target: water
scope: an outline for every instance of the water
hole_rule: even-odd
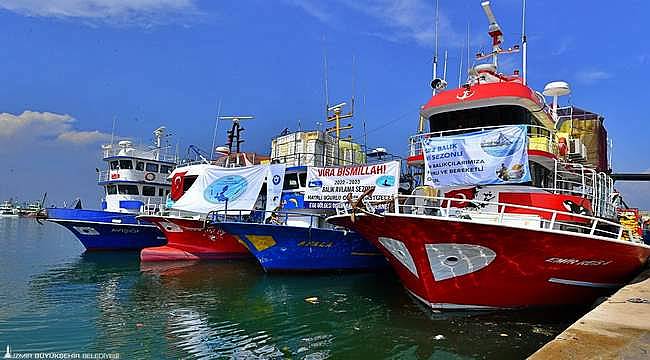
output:
[[[254,261],[159,264],[155,266],[140,265],[137,253],[104,253],[84,254],[82,246],[68,231],[54,224],[39,225],[29,219],[0,219],[0,350],[9,344],[14,352],[86,352],[119,353],[121,359],[208,358],[289,358],[296,359],[353,358],[518,359],[529,355],[579,317],[582,310],[479,313],[434,313],[422,307],[407,295],[392,272],[357,274],[320,275],[265,275]],[[318,297],[317,304],[304,301],[309,297]]]

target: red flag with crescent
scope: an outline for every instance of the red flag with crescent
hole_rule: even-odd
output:
[[[184,172],[179,172],[175,173],[172,177],[172,181],[171,192],[170,196],[173,201],[177,201],[184,193],[184,177],[186,173],[186,171]]]

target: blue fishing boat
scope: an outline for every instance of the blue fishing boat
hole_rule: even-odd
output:
[[[382,147],[367,153],[362,145],[354,142],[348,137],[342,138],[341,131],[351,129],[352,125],[340,126],[341,120],[352,117],[353,109],[348,113],[341,112],[346,103],[340,104],[328,107],[328,122],[334,122],[335,126],[329,129],[290,132],[287,128],[271,140],[270,164],[265,184],[254,207],[239,210],[231,205],[209,214],[207,221],[244,243],[266,271],[368,270],[386,266],[387,262],[376,247],[355,233],[328,224],[324,218],[335,213],[334,207],[348,192],[359,193],[368,186],[374,187],[376,180],[386,184],[389,179],[378,174],[368,175],[360,174],[371,168],[368,164],[370,158],[385,162],[389,156]],[[397,193],[398,185],[394,176],[391,184],[383,187]],[[336,176],[339,170],[348,175],[355,173],[351,176]],[[376,169],[386,169],[385,165],[379,165]],[[322,177],[312,175],[322,173]]]
[[[163,208],[166,197],[170,192],[171,186],[168,177],[176,165],[176,157],[171,153],[169,144],[162,144],[166,136],[164,126],[154,130],[154,146],[136,146],[129,139],[102,145],[103,159],[109,167],[104,172],[97,169],[98,177],[98,185],[102,187],[105,193],[104,199],[101,204],[102,210],[82,209],[80,200],[73,208],[49,208],[42,210],[38,217],[58,224],[68,229],[77,237],[87,250],[140,250],[145,247],[160,246],[166,244],[166,239],[156,226],[147,222],[135,218],[143,209],[153,214]]]
[[[332,209],[310,209],[303,199],[306,186],[307,166],[287,168],[284,177],[281,198],[281,209],[273,210],[221,210],[210,215],[214,223],[227,233],[235,236],[244,243],[259,262],[265,271],[304,271],[363,270],[380,268],[386,266],[387,262],[377,248],[356,233],[332,226],[325,221]]]

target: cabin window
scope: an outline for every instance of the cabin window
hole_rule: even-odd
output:
[[[140,171],[144,171],[145,166],[144,162],[139,161],[137,162],[136,163],[136,170]]]
[[[146,166],[146,171],[149,172],[158,172],[159,166],[158,164],[151,163],[147,163]]]
[[[125,185],[121,184],[119,185],[118,186],[118,190],[119,194],[126,195],[139,195],[138,187],[135,185]]]
[[[133,165],[132,160],[119,160],[119,168],[122,169],[133,169]]]
[[[494,106],[468,109],[442,113],[431,116],[429,120],[430,124],[430,131],[434,132],[465,129],[494,126],[513,125],[523,124],[528,125],[535,124],[534,118],[528,110],[522,107],[510,105],[500,105]],[[463,133],[463,131],[459,131],[456,133]]]
[[[107,195],[112,195],[117,194],[117,186],[115,185],[107,185],[106,187],[106,191]]]
[[[170,190],[165,190],[165,196],[166,196],[170,194]]]
[[[285,174],[283,188],[283,190],[290,190],[299,188],[298,174],[294,173],[289,173],[291,174]]]
[[[298,175],[301,187],[306,187],[307,172],[304,173],[299,173]]]
[[[164,192],[164,188],[160,187],[159,189],[158,187],[158,196],[161,197],[165,196]]]
[[[170,174],[171,173],[173,169],[172,166],[166,165],[161,165],[160,168],[160,173],[166,174]]]
[[[145,196],[155,196],[156,194],[156,190],[155,186],[143,186],[142,191],[142,195]]]
[[[113,170],[117,170],[121,167],[119,167],[119,162],[116,160],[110,162],[110,169]]]

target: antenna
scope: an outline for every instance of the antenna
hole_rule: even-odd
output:
[[[433,61],[433,68],[432,70],[433,74],[432,79],[436,79],[437,77],[437,69],[438,47],[438,31],[439,9],[439,2],[440,1],[436,0],[436,6],[435,4],[436,10],[434,24],[434,39],[435,45]],[[435,86],[432,90],[432,95],[436,95],[436,89]]]
[[[499,54],[504,54],[518,52],[519,50],[519,45],[515,45],[511,48],[504,50],[500,47],[503,42],[503,32],[495,17],[490,5],[490,1],[483,1],[481,4],[489,23],[488,33],[492,39],[492,52],[488,54],[482,54],[484,53],[477,54],[477,60],[482,60],[492,56],[493,66],[498,67],[498,63],[497,59]]]
[[[443,76],[443,80],[447,81],[446,80],[447,68],[447,58],[448,54],[447,50],[445,50],[444,55]]]
[[[239,162],[240,144],[245,141],[241,139],[241,132],[245,130],[240,124],[240,121],[243,120],[254,119],[254,116],[219,116],[218,119],[221,120],[231,120],[233,124],[231,130],[228,131],[228,139],[227,144],[229,148],[229,153],[232,153],[232,148],[234,144],[236,148],[237,158],[237,163]]]
[[[327,118],[328,113],[327,109],[329,106],[329,102],[328,81],[328,70],[327,55],[327,51],[325,41],[325,36],[323,36],[323,58],[324,60],[323,65],[324,89],[325,105],[326,112],[325,114]]]
[[[460,88],[461,87],[462,77],[463,58],[463,56],[464,52],[462,47],[461,46],[460,51],[458,71],[458,88]]]
[[[470,65],[470,26],[469,22],[467,22],[466,33],[466,68],[469,73]]]
[[[213,132],[212,146],[211,148],[210,159],[212,160],[214,157],[215,148],[216,144],[216,138],[219,121],[221,112],[221,99],[219,99],[218,102],[217,111],[217,115]]]
[[[114,136],[116,125],[117,117],[115,116],[113,116],[112,126],[111,137],[111,147],[114,143]]]
[[[526,4],[526,0],[523,0],[522,9],[522,82],[525,86],[527,82],[527,38],[525,32],[525,26]]]

